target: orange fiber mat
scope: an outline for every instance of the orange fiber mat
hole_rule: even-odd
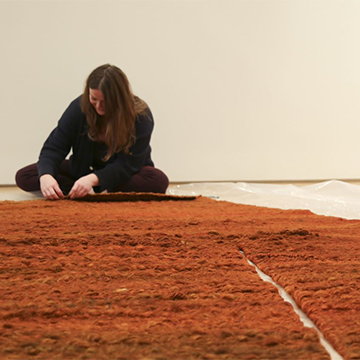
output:
[[[286,223],[282,219],[287,213],[275,213],[265,221],[270,226],[253,229],[242,235],[241,242],[244,251],[248,258],[253,262],[264,272],[270,276],[289,293],[300,307],[313,321],[336,350],[346,359],[360,359],[360,220],[346,220],[339,218],[319,216],[303,211],[293,211]]]
[[[304,327],[290,305],[284,302],[273,285],[262,281],[241,254],[240,249],[256,264],[290,292],[304,311],[308,313],[336,349],[347,359],[356,359],[359,347],[359,247],[356,235],[360,229],[360,222],[314,215],[306,211],[287,211],[234,204],[200,197],[191,201],[90,202],[38,200],[18,202],[0,201],[0,358],[13,359],[266,359],[329,359],[314,330]]]

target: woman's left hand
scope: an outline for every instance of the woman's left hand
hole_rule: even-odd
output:
[[[87,175],[80,178],[75,182],[69,194],[70,199],[81,198],[85,196],[92,190],[93,186],[98,186],[99,182],[98,178],[94,173]]]

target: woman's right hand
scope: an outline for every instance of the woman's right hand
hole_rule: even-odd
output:
[[[58,183],[53,176],[49,174],[45,174],[40,177],[40,188],[43,195],[46,199],[56,200],[64,197],[63,193],[60,188],[58,184]]]

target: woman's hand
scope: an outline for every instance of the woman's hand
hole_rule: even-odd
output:
[[[73,199],[77,198],[81,198],[85,196],[92,190],[93,186],[97,186],[99,183],[98,177],[94,174],[93,173],[82,177],[75,182],[69,194],[70,198]]]
[[[40,188],[43,195],[46,199],[56,200],[64,197],[63,193],[60,188],[58,184],[58,183],[53,176],[49,174],[45,174],[40,177]]]

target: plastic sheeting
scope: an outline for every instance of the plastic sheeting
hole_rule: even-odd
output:
[[[233,183],[195,183],[179,185],[172,185],[168,190],[168,194],[181,195],[200,195],[210,197],[219,200],[224,200],[237,203],[260,206],[283,209],[307,209],[316,214],[330,216],[334,216],[349,219],[360,219],[360,185],[356,185],[336,180],[332,180],[324,182],[302,186],[276,184],[262,184],[241,182]]]

